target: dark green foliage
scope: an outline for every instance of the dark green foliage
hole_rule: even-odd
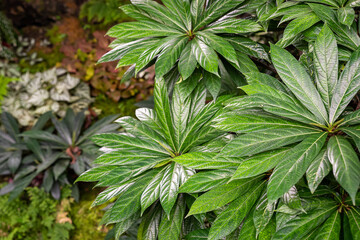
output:
[[[86,18],[88,22],[92,21],[96,23],[100,23],[105,26],[116,23],[122,21],[130,20],[130,18],[125,15],[118,7],[129,1],[125,0],[91,0],[84,3],[81,7],[79,18]]]
[[[92,166],[92,162],[97,156],[97,148],[90,140],[91,136],[98,133],[114,132],[119,126],[110,123],[117,117],[114,115],[101,119],[88,128],[84,129],[85,117],[84,113],[75,114],[70,108],[62,121],[58,120],[49,112],[41,116],[32,129],[21,133],[17,122],[11,115],[6,112],[2,114],[2,124],[5,126],[6,132],[1,132],[1,145],[0,150],[1,168],[1,175],[11,174],[14,178],[12,182],[2,188],[0,193],[5,194],[11,191],[10,198],[14,199],[30,184],[42,186],[46,192],[50,192],[54,198],[59,199],[60,195],[60,186],[73,183],[73,174],[67,169],[72,169],[75,175],[79,175]],[[53,127],[42,130],[51,118]],[[74,198],[78,199],[78,190],[75,184],[73,191]]]
[[[257,67],[247,55],[262,59],[269,60],[267,54],[262,45],[244,37],[254,32],[262,30],[261,26],[251,19],[234,19],[237,14],[237,8],[240,12],[253,9],[246,4],[242,0],[210,1],[199,0],[193,1],[163,1],[164,6],[154,1],[140,0],[142,1],[132,1],[132,5],[125,5],[120,8],[128,15],[138,21],[118,24],[113,27],[106,34],[117,39],[110,45],[113,49],[102,57],[98,62],[119,61],[117,67],[132,65],[130,71],[134,74],[155,63],[156,76],[161,77],[174,68],[178,70],[183,80],[188,79],[192,74],[198,65],[206,71],[206,87],[215,98],[220,93],[221,81],[225,81],[231,69],[236,69],[237,75],[251,71],[257,71]],[[236,79],[230,77],[229,81],[237,84]]]
[[[113,200],[101,223],[115,223],[113,235],[117,238],[141,218],[137,239],[274,239],[358,239],[360,235],[359,195],[360,173],[359,151],[360,143],[360,56],[357,9],[358,1],[334,0],[304,0],[299,1],[269,0],[241,1],[164,0],[162,5],[155,2],[138,0],[121,8],[138,22],[119,24],[110,29],[108,35],[118,38],[110,45],[114,48],[99,61],[119,60],[118,66],[131,65],[132,74],[155,62],[156,81],[154,95],[155,109],[138,109],[137,120],[126,116],[116,121],[125,128],[126,134],[102,134],[93,137],[94,142],[101,146],[104,153],[95,161],[98,165],[79,177],[77,181],[98,181],[97,186],[109,187],[97,196],[94,206]],[[253,41],[241,36],[264,29],[273,30],[277,22],[290,22],[282,33],[268,32],[264,38],[252,35]],[[271,34],[277,45],[270,44],[271,61],[260,42],[266,43]],[[239,87],[244,95],[229,98],[225,93]],[[205,105],[206,90],[212,95],[214,100]],[[293,44],[290,52],[282,48]],[[258,22],[252,21],[255,12]],[[249,59],[249,54],[258,64]]]
[[[80,176],[77,181],[98,181],[97,186],[109,186],[106,190],[99,194],[93,205],[95,206],[106,202],[114,197],[118,197],[114,205],[107,210],[102,223],[115,223],[116,236],[120,236],[125,231],[142,215],[139,234],[145,238],[150,235],[157,236],[161,239],[176,239],[186,231],[180,228],[187,209],[185,202],[193,201],[191,196],[177,193],[180,185],[196,172],[190,167],[185,167],[173,161],[178,156],[190,151],[194,151],[198,148],[202,148],[214,151],[218,150],[205,144],[217,138],[220,144],[226,140],[221,140],[223,134],[209,126],[210,122],[219,112],[221,104],[226,98],[222,97],[215,102],[205,104],[206,91],[201,76],[197,74],[175,86],[171,101],[169,101],[165,80],[158,79],[155,88],[155,110],[143,108],[137,109],[136,114],[138,120],[130,117],[123,117],[116,121],[128,132],[120,134],[103,134],[97,135],[92,138],[94,142],[103,147],[104,154],[95,161],[99,166],[89,170]],[[199,224],[195,218],[191,218],[192,224]]]
[[[16,43],[16,35],[11,22],[6,16],[3,12],[0,12],[0,57],[10,58],[14,57],[14,54],[10,48],[4,45],[3,46],[3,42],[8,44],[9,45],[15,45]]]
[[[64,240],[69,239],[71,230],[75,228],[66,216],[66,211],[69,209],[59,209],[59,201],[55,200],[41,189],[37,188],[27,188],[23,197],[10,201],[8,195],[2,196],[0,198],[0,232],[2,239],[11,240],[28,240],[39,239]],[[67,208],[66,199],[71,191],[69,193],[69,188],[65,188],[62,192],[62,197],[63,201],[60,206]]]

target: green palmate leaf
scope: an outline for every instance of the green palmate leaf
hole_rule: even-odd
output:
[[[226,20],[216,22],[212,24],[205,28],[204,32],[208,32],[216,34],[220,33],[239,34],[244,33],[255,32],[259,31],[263,29],[259,24],[251,20],[245,19],[224,19]]]
[[[221,130],[234,132],[239,133],[249,133],[258,132],[266,130],[286,128],[303,128],[313,130],[314,128],[304,124],[297,122],[281,118],[268,114],[257,112],[250,114],[238,114],[233,112],[229,112],[220,115],[214,119],[214,127]]]
[[[211,170],[213,171],[208,171],[200,172],[196,174],[191,177],[180,187],[179,192],[182,193],[193,193],[204,192],[208,191],[213,188],[226,183],[230,178],[234,171],[232,170]]]
[[[172,160],[184,166],[195,169],[220,169],[237,166],[244,160],[240,158],[229,157],[225,156],[220,156],[216,153],[208,152],[189,152],[191,153],[184,154],[177,157]]]
[[[144,21],[142,22],[128,22],[119,24],[112,27],[107,33],[108,36],[113,37],[119,39],[136,39],[148,37],[158,37],[172,35],[182,35],[182,32],[176,29],[177,28],[172,28],[162,24],[148,21]]]
[[[235,230],[245,218],[257,200],[261,193],[264,186],[264,182],[256,184],[251,188],[247,192],[230,203],[226,209],[222,213],[218,215],[213,224],[210,230],[209,239],[215,240],[216,239],[221,239]]]
[[[354,20],[355,16],[355,12],[353,8],[351,7],[343,7],[339,9],[338,8],[337,15],[340,22],[341,23],[348,26],[349,27],[351,26]]]
[[[271,49],[271,54],[274,65],[277,71],[281,78],[287,86],[301,102],[303,104],[325,125],[328,121],[328,115],[319,93],[316,89],[310,77],[304,68],[290,53],[283,49],[272,44]]]
[[[171,209],[170,217],[164,216],[163,217],[159,227],[159,240],[165,240],[172,239],[177,240],[175,239],[180,239],[181,230],[182,228],[182,224],[184,217],[186,205],[185,202],[184,197],[181,193],[176,204],[172,210]]]
[[[314,50],[314,62],[316,69],[316,83],[317,87],[326,107],[329,108],[334,91],[337,82],[338,76],[338,51],[335,37],[327,25],[324,25],[323,29],[321,30],[315,43]]]
[[[330,123],[334,123],[350,102],[359,90],[360,88],[360,47],[354,52],[353,52],[349,61],[346,65],[340,77],[335,89],[331,102],[331,106],[329,111],[330,119]]]
[[[309,167],[306,172],[306,177],[308,182],[308,186],[313,194],[317,188],[324,178],[327,176],[331,169],[331,165],[329,161],[326,148],[323,148],[318,155],[313,161]]]
[[[197,67],[197,61],[195,55],[193,54],[192,47],[193,42],[189,42],[185,47],[182,52],[179,60],[178,67],[180,73],[183,79],[184,80],[188,79]]]
[[[256,176],[265,172],[273,168],[279,163],[280,163],[285,156],[285,155],[289,153],[289,149],[276,149],[278,150],[274,150],[258,154],[248,158],[249,159],[244,159],[240,164],[236,171],[232,177],[231,180],[251,177]]]
[[[140,210],[141,206],[140,204],[140,200],[142,192],[150,180],[156,175],[157,171],[150,171],[138,180],[125,191],[124,191],[116,201],[111,209],[110,217],[108,223],[120,222],[127,219]]]
[[[207,71],[216,75],[218,75],[218,58],[216,52],[206,44],[198,38],[196,37],[191,41],[193,41],[192,46],[192,53],[195,57],[200,66],[206,70]]]
[[[312,210],[289,221],[284,224],[275,234],[272,239],[276,240],[299,239],[303,239],[314,229],[325,221],[332,213],[336,211],[336,205],[324,207]]]
[[[266,59],[264,60],[270,61],[270,60],[267,53],[262,45],[250,39],[243,37],[227,37],[226,40],[231,43],[231,44],[235,49],[236,50],[241,52],[261,59]]]
[[[339,44],[347,47],[353,50],[357,49],[357,48],[360,44],[360,38],[355,30],[351,28],[345,27],[340,22],[337,17],[337,15],[335,11],[328,7],[321,4],[311,4],[313,3],[309,4],[311,8],[324,23],[325,21],[334,33],[335,31],[338,37],[337,39]]]
[[[282,159],[281,163],[275,169],[269,180],[267,191],[269,200],[274,201],[276,200],[288,191],[291,187],[297,183],[304,174],[314,159],[319,153],[325,142],[326,141],[327,133],[319,133],[312,136],[308,137],[303,141],[295,147],[292,150],[288,156]]]
[[[216,100],[217,97],[221,89],[221,78],[213,74],[206,71],[205,70],[204,75],[205,85],[208,90],[215,100]]]
[[[284,31],[283,38],[281,39],[281,43],[288,43],[285,45],[281,44],[282,47],[286,47],[286,46],[291,44],[292,42],[288,40],[291,40],[295,38],[295,37],[315,24],[321,20],[318,17],[315,13],[312,12],[300,17],[299,17],[292,21],[288,24]]]
[[[217,19],[224,15],[225,13],[241,4],[244,0],[226,0],[222,1],[216,2],[215,3],[211,5],[208,9],[207,8],[201,17],[200,15],[200,19],[194,27],[194,31],[198,30],[203,27]]]
[[[341,223],[341,217],[339,212],[337,211],[336,211],[331,214],[331,215],[323,224],[319,229],[317,232],[315,239],[316,240],[326,240],[339,239],[340,235]]]
[[[347,211],[346,212],[347,216],[349,220],[349,224],[350,226],[351,232],[353,239],[356,239],[360,237],[360,217],[359,210],[354,208]]]
[[[360,152],[360,128],[358,127],[345,127],[340,129],[343,131],[353,139],[356,145]]]
[[[330,138],[328,145],[328,157],[332,165],[333,169],[333,173],[336,179],[340,184],[349,194],[354,204],[355,204],[355,196],[358,190],[360,182],[360,171],[359,160],[356,153],[350,143],[344,137],[340,136],[334,136]]]
[[[201,213],[205,213],[210,211],[215,210],[225,205],[251,189],[254,185],[260,181],[260,177],[253,178],[233,181],[227,184],[221,185],[216,187],[197,198],[191,207],[190,211],[189,211],[188,215],[192,215]]]
[[[265,191],[262,196],[259,199],[254,210],[253,216],[253,220],[254,226],[256,229],[256,236],[260,236],[259,235],[266,227],[269,223],[273,216],[276,205],[277,202],[269,203],[267,198],[267,194]]]
[[[298,129],[284,128],[282,129],[278,129],[275,131],[265,131],[245,134],[233,139],[230,143],[225,146],[220,154],[223,156],[241,157],[243,156],[252,155],[274,149],[282,147],[287,145],[301,141],[306,138],[310,136],[318,136],[320,132],[316,130],[302,129]]]
[[[167,42],[163,47],[161,52],[156,62],[155,67],[156,76],[161,77],[168,72],[173,66],[180,56],[180,55],[188,42],[188,37],[184,36],[176,38],[175,38],[171,41]]]

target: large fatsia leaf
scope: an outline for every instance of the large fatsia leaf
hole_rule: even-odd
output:
[[[306,176],[308,183],[309,189],[313,194],[323,179],[327,176],[331,169],[331,165],[328,158],[328,155],[326,147],[321,150],[321,151],[318,155],[313,161],[310,165],[306,172]]]
[[[338,77],[338,50],[336,40],[333,34],[327,25],[325,25],[319,34],[314,46],[314,64],[316,68],[315,74],[316,78],[316,83],[317,87],[326,107],[329,108]]]
[[[354,52],[353,52],[348,63],[346,65],[343,71],[335,88],[333,96],[331,102],[331,106],[329,111],[330,119],[330,123],[334,123],[340,115],[348,105],[349,103],[360,89],[360,47]]]
[[[216,239],[221,239],[235,230],[245,218],[246,216],[252,208],[254,204],[257,200],[261,193],[264,186],[264,182],[255,185],[247,191],[247,192],[230,203],[226,209],[218,215],[211,227],[209,235],[209,239],[215,240]]]
[[[251,178],[247,179],[233,181],[229,183],[216,187],[197,198],[191,207],[188,215],[192,215],[200,213],[205,213],[210,211],[215,210],[227,204],[248,191],[257,183],[260,181],[260,177]]]
[[[219,156],[224,156],[241,157],[255,154],[278,148],[294,143],[301,141],[309,136],[318,136],[320,131],[309,129],[300,129],[284,128],[282,129],[278,129],[275,131],[266,131],[244,134],[239,136],[235,138],[228,144],[224,147]]]
[[[340,235],[341,227],[341,217],[339,212],[338,211],[334,211],[331,215],[323,224],[316,233],[315,240],[326,240],[339,239]]]
[[[333,173],[336,179],[340,184],[349,194],[354,204],[355,204],[355,197],[359,187],[360,181],[360,169],[359,160],[357,155],[353,148],[347,139],[341,136],[332,136],[328,143],[328,157],[332,165],[333,169]]]
[[[275,67],[277,71],[281,78],[287,86],[301,102],[305,106],[325,125],[328,121],[328,115],[319,93],[315,87],[310,77],[304,68],[290,53],[283,49],[275,45],[271,45],[271,56]]]
[[[271,176],[268,184],[267,191],[268,197],[270,201],[275,201],[284,194],[294,185],[298,182],[314,159],[319,153],[323,146],[326,140],[327,133],[318,133],[308,137],[303,141],[291,150],[291,153],[280,162],[277,166]]]
[[[346,214],[349,220],[349,223],[353,239],[358,239],[360,236],[360,216],[358,208],[353,208],[348,211],[346,211]]]
[[[279,229],[276,232],[272,239],[274,240],[299,239],[303,239],[314,229],[325,221],[332,213],[336,211],[336,204],[332,205],[325,205],[310,211],[295,218],[287,222]]]

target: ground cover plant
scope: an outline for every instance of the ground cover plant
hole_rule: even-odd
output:
[[[228,239],[317,239],[360,239],[360,163],[360,81],[359,0],[95,0],[39,1],[5,0],[9,5],[0,19],[9,19],[0,27],[1,47],[13,54],[1,57],[0,78],[7,81],[0,86],[0,96],[5,107],[9,96],[19,108],[19,99],[33,98],[36,103],[31,109],[47,111],[54,101],[54,91],[73,94],[80,84],[88,86],[86,95],[88,100],[86,113],[78,113],[78,106],[69,103],[51,113],[38,114],[32,124],[24,124],[28,119],[21,114],[14,117],[4,110],[1,116],[0,145],[0,178],[2,182],[0,191],[0,238],[11,239],[150,239],[170,240]],[[39,78],[39,72],[54,67],[65,67],[74,77],[56,79],[55,72]],[[34,74],[17,90],[20,76],[27,71]],[[8,37],[4,29],[9,29],[11,20],[16,30],[9,32],[17,42]],[[143,100],[153,94],[149,100],[133,106],[136,101]],[[51,14],[40,7],[43,2]],[[40,89],[43,94],[36,94],[34,87]],[[97,106],[103,111],[97,116]],[[58,16],[54,9],[62,9]],[[30,26],[29,22],[36,22],[37,26]],[[105,29],[110,28],[105,38]]]
[[[358,92],[360,88],[360,49],[355,41],[349,43],[346,39],[357,36],[355,25],[356,1],[217,1],[186,0],[182,1],[162,1],[163,6],[153,1],[131,1],[132,5],[126,5],[121,9],[139,21],[119,24],[110,29],[108,35],[118,38],[111,44],[113,50],[103,56],[100,62],[118,60],[118,66],[131,65],[137,72],[149,64],[155,63],[155,105],[153,110],[138,110],[137,116],[140,121],[127,117],[117,120],[127,132],[122,134],[105,134],[94,136],[92,140],[101,146],[104,154],[95,161],[100,165],[79,176],[78,181],[98,181],[97,186],[109,186],[95,201],[94,205],[114,199],[101,223],[116,223],[114,229],[116,239],[140,218],[137,239],[357,239],[360,232],[359,198],[360,170],[359,157],[360,127]],[[241,38],[252,46],[243,53],[246,59],[235,53],[242,52],[232,40],[242,35],[244,26],[252,26],[248,33],[271,28],[280,16],[280,24],[290,21],[277,43],[264,47],[250,39]],[[223,82],[226,76],[222,70],[223,63],[230,65],[247,79],[235,83],[242,91],[226,91]],[[205,86],[212,101],[199,108],[198,91]],[[203,140],[186,147],[184,138],[188,133]],[[337,18],[331,21],[316,10],[326,7],[325,13],[337,11]],[[236,64],[249,66],[267,59],[271,64],[240,69]],[[294,44],[290,52],[282,48]],[[252,52],[255,45],[260,47],[256,53]],[[253,5],[259,7],[254,13]],[[258,40],[256,35],[247,35]],[[271,58],[266,54],[269,49]],[[210,64],[212,55],[214,64]]]

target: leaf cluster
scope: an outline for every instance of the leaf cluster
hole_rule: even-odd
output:
[[[119,127],[111,123],[117,116],[109,116],[98,121],[88,128],[84,129],[85,121],[85,117],[84,113],[75,114],[70,108],[62,121],[57,120],[50,112],[44,114],[40,117],[35,125],[30,130],[22,132],[16,120],[7,112],[2,113],[1,117],[1,121],[6,130],[1,132],[0,140],[1,144],[0,149],[1,175],[12,175],[13,181],[9,183],[0,190],[1,195],[11,192],[10,199],[16,198],[28,185],[42,186],[46,192],[50,192],[54,198],[59,199],[61,186],[73,183],[74,173],[76,177],[92,166],[92,162],[97,154],[97,147],[88,139],[95,133],[113,132]],[[75,198],[78,199],[79,192],[76,185],[74,185],[73,193]],[[51,118],[52,126],[48,126],[48,123]]]

